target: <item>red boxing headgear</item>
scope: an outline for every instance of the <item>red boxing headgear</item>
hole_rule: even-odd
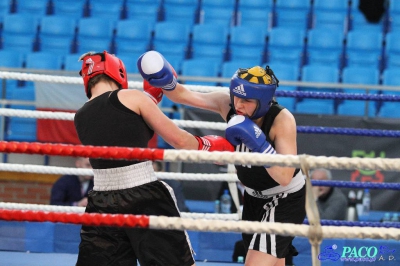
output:
[[[88,84],[90,79],[100,74],[105,74],[120,84],[123,89],[127,89],[128,87],[127,75],[125,67],[123,63],[120,59],[115,56],[104,51],[103,53],[99,53],[89,52],[82,55],[79,59],[83,61],[81,71],[78,73],[82,76],[84,83],[85,91],[88,98],[92,97],[88,89]]]

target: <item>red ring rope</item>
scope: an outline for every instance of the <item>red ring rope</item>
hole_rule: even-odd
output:
[[[78,224],[93,226],[107,226],[130,227],[134,227],[149,228],[149,216],[143,215],[115,214],[86,213],[62,213],[38,211],[16,210],[8,210],[2,209],[0,212],[0,220],[13,221],[21,221],[44,222],[56,222]]]
[[[164,150],[160,149],[138,148],[96,146],[85,145],[55,144],[32,142],[14,142],[0,141],[0,152],[11,153],[24,153],[31,154],[52,155],[56,155],[80,157],[101,158],[107,159],[148,160],[163,160],[164,156]]]

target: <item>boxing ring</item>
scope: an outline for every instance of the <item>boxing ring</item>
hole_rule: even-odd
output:
[[[311,189],[312,185],[400,190],[398,184],[384,185],[373,183],[326,181],[311,182],[308,174],[310,169],[323,168],[343,170],[365,169],[400,172],[400,159],[378,158],[357,158],[302,155],[273,155],[227,152],[212,152],[181,150],[145,149],[118,147],[97,147],[78,145],[0,141],[0,153],[36,154],[40,155],[120,159],[153,160],[173,162],[235,164],[274,165],[301,168],[306,175],[306,209],[308,220],[302,225],[280,223],[264,224],[240,220],[240,214],[183,213],[181,218],[150,216],[99,214],[85,214],[84,208],[0,202],[0,221],[21,221],[63,223],[81,225],[142,227],[152,229],[170,229],[215,232],[224,232],[269,233],[296,236],[307,238],[310,242],[312,265],[322,265],[324,251],[320,247],[322,240],[335,238],[350,239],[367,239],[400,240],[399,224],[384,224],[377,223],[321,221]],[[91,170],[60,167],[1,163],[0,171],[8,171],[53,174],[68,174],[85,175],[92,174]],[[305,133],[354,135],[361,136],[400,137],[400,132],[384,130],[366,130],[342,128],[298,127],[298,132]],[[156,176],[161,179],[191,180],[212,182],[218,181],[237,182],[236,174],[161,173],[157,172]],[[19,110],[0,108],[0,115],[46,119],[74,120],[72,113]],[[6,72],[0,72],[2,78],[78,84],[83,83],[80,78],[59,77],[42,75]],[[173,120],[177,125],[186,128],[205,128],[219,130],[225,130],[225,123]],[[367,95],[361,96],[350,95],[358,99],[399,100],[395,97]],[[345,94],[316,93],[310,95],[315,98],[338,97],[345,97]],[[190,88],[207,91],[215,87],[190,86]],[[131,82],[130,88],[140,89],[142,82]],[[283,97],[294,97],[300,94],[282,92]]]

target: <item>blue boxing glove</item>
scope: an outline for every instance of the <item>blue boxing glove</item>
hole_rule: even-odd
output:
[[[275,154],[276,152],[270,143],[266,140],[266,136],[262,131],[252,120],[247,117],[241,115],[237,115],[232,117],[228,123],[227,128],[225,134],[227,139],[231,144],[235,146],[243,143],[247,147],[253,152],[257,152],[267,154]]]
[[[139,71],[143,78],[148,81],[150,85],[154,87],[161,88],[165,90],[174,90],[176,86],[177,82],[176,78],[177,76],[175,71],[166,59],[159,53],[155,51],[150,51],[145,53],[140,56],[137,62],[137,66]]]

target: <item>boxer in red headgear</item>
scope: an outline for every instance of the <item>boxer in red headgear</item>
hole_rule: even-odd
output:
[[[195,136],[176,126],[157,106],[153,100],[141,91],[128,89],[127,75],[123,62],[118,58],[105,51],[101,53],[87,53],[81,56],[82,66],[80,73],[83,79],[86,94],[89,99],[76,113],[74,121],[78,136],[83,145],[145,148],[155,132],[174,148],[185,149],[198,149],[212,151],[233,151],[233,146],[224,138],[217,136]],[[172,189],[165,183],[156,178],[151,161],[115,160],[91,158],[90,162],[93,168],[94,178],[94,189],[89,195],[86,212],[158,215],[176,217],[180,216]],[[83,226],[81,232],[81,240],[77,262],[77,266],[100,265],[137,265],[137,261],[142,265],[165,265],[188,266],[194,264],[190,243],[184,231],[142,230],[144,229]]]
[[[177,78],[166,59],[159,53],[155,51],[149,51],[140,56],[137,63],[138,68],[142,76],[151,86],[162,89],[166,96],[174,102],[208,110],[218,113],[228,124],[225,134],[227,139],[235,146],[237,151],[270,154],[297,154],[296,133],[296,124],[293,114],[275,101],[274,97],[279,81],[270,67],[254,66],[250,68],[239,68],[233,75],[230,85],[229,92],[220,90],[206,93],[202,93],[189,90],[177,82]],[[242,219],[250,221],[271,222],[283,222],[301,224],[305,217],[305,183],[304,176],[299,169],[277,166],[267,166],[235,165],[238,177],[245,188]],[[288,236],[280,236],[273,234],[243,234],[244,243],[247,250],[246,265],[269,266],[285,265],[285,258],[297,253],[291,244],[294,237]]]
[[[119,58],[104,51],[103,53],[99,53],[89,52],[82,55],[79,59],[80,60],[84,61],[82,67],[81,71],[79,72],[83,79],[84,83],[85,91],[88,98],[91,98],[91,94],[88,88],[90,80],[96,76],[102,74],[104,74],[117,82],[121,88],[125,89],[129,88],[128,87],[127,75],[125,67],[123,63]]]

